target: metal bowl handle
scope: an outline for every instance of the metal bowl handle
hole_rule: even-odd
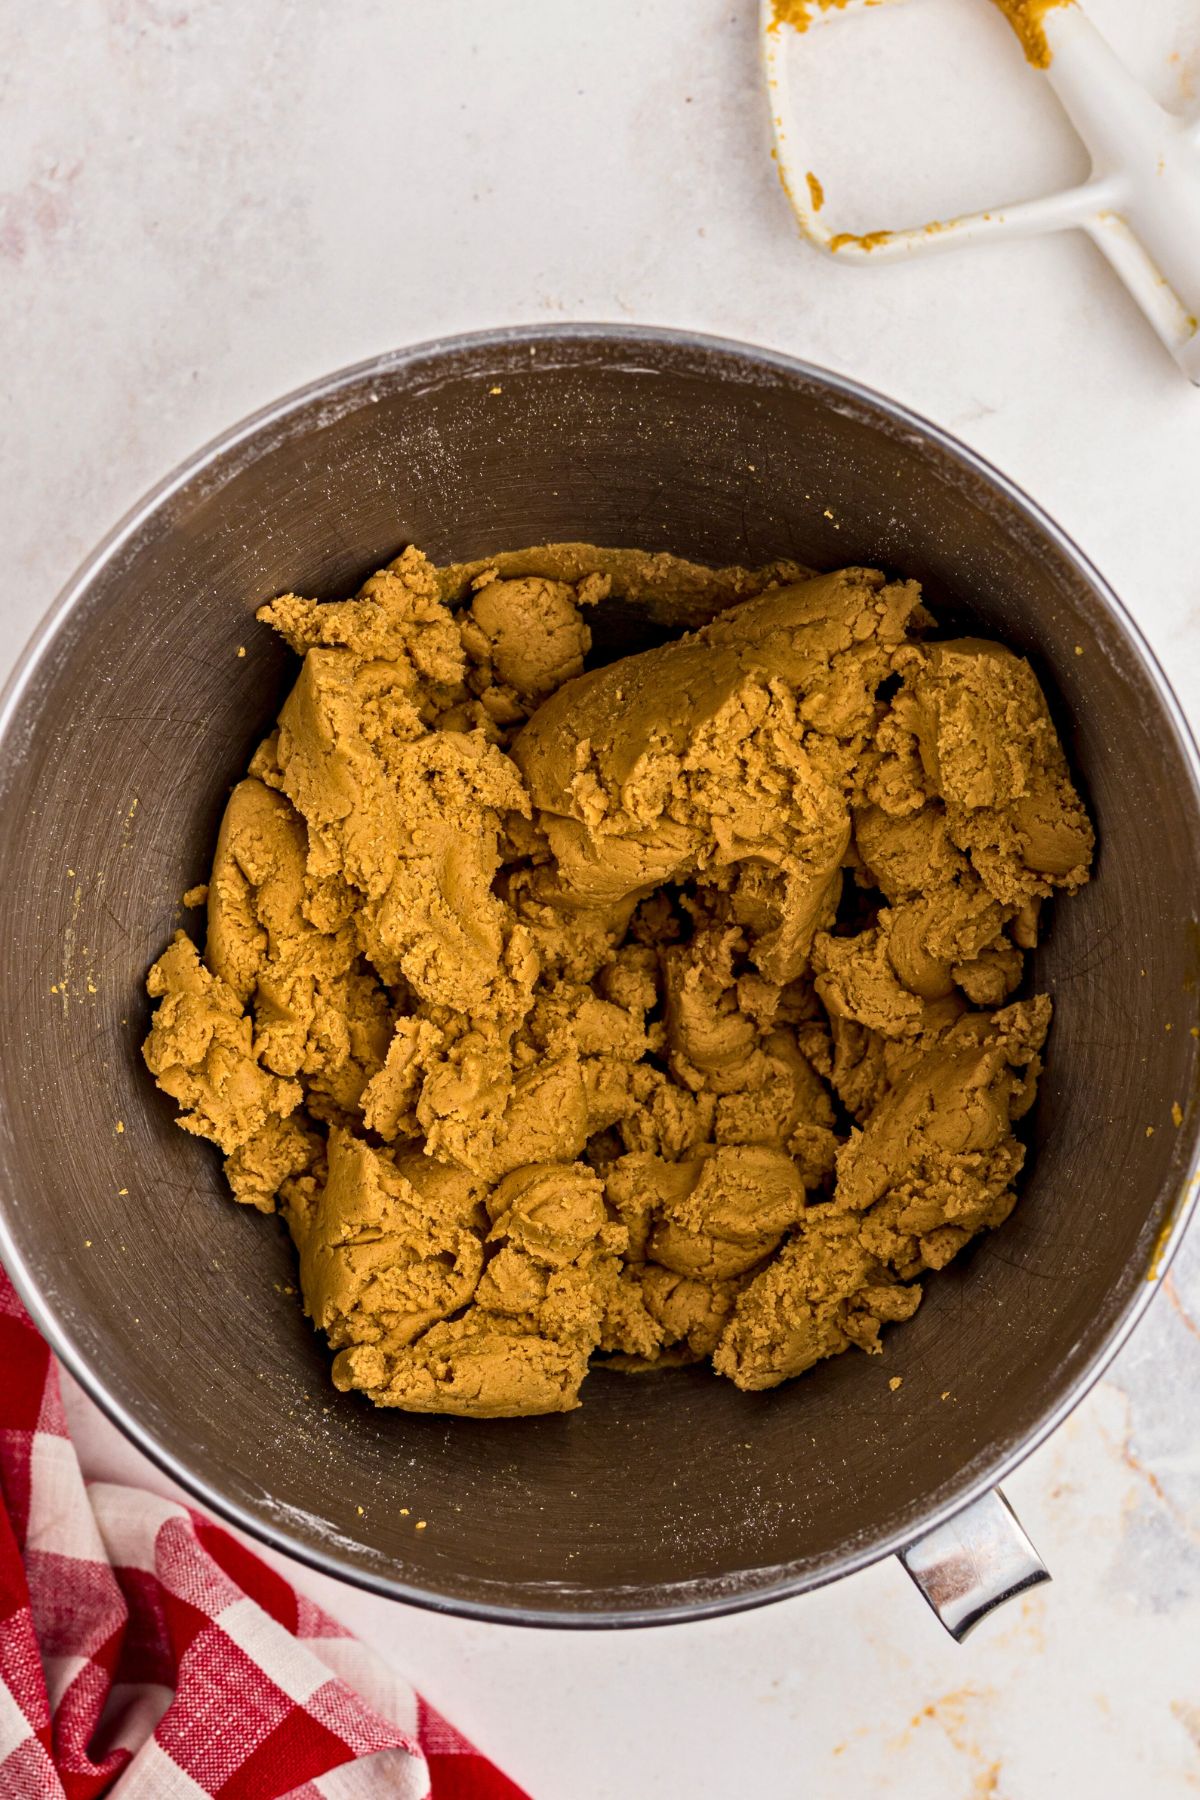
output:
[[[959,1642],[991,1611],[1022,1592],[1052,1578],[998,1487],[900,1552],[898,1558],[946,1630]]]

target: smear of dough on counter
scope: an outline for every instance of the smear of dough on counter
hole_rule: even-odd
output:
[[[861,568],[813,577],[793,564],[714,571],[660,554],[550,545],[438,570],[412,547],[340,603],[284,595],[258,613],[304,660],[277,724],[230,795],[208,884],[205,952],[180,932],[148,975],[156,1009],[144,1057],[188,1129],[217,1143],[236,1199],[282,1215],[296,1243],[306,1311],[330,1341],[335,1385],[408,1410],[504,1417],[574,1408],[590,1365],[642,1370],[705,1359],[744,1389],[770,1388],[851,1345],[877,1352],[883,1326],[914,1314],[924,1276],[1010,1212],[1024,1152],[1012,1128],[1033,1102],[1051,1012],[1045,996],[1013,1000],[1046,898],[1087,880],[1094,838],[1035,675],[1021,657],[978,638],[937,641],[916,585]],[[590,620],[619,605],[671,642],[592,668]]]

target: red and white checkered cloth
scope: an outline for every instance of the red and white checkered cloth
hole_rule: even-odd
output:
[[[520,1791],[374,1655],[222,1528],[182,1505],[134,1488],[84,1481],[67,1430],[54,1360],[0,1268],[0,1800],[211,1800],[431,1800],[528,1800]]]

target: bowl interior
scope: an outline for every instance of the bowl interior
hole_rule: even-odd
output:
[[[712,1610],[810,1584],[878,1554],[989,1479],[1070,1399],[1144,1293],[1155,1246],[1178,1205],[1196,1139],[1199,820],[1193,761],[1156,674],[1068,546],[1000,483],[910,419],[785,361],[665,336],[524,333],[415,352],[341,377],[255,421],[156,497],[100,555],[10,699],[0,772],[0,1201],[10,1257],[75,1370],[151,1451],[210,1502],[292,1550],[390,1591],[480,1612],[595,1622]],[[1056,910],[1033,974],[1058,1007],[1023,1196],[1012,1220],[928,1283],[924,1306],[877,1359],[849,1353],[775,1393],[748,1397],[699,1370],[588,1378],[583,1409],[563,1417],[489,1424],[380,1413],[330,1387],[326,1352],[299,1313],[292,1253],[281,1226],[229,1203],[214,1150],[180,1132],[141,1066],[145,969],[181,921],[183,891],[206,872],[224,797],[274,713],[295,667],[253,609],[287,587],[333,597],[411,539],[441,561],[558,537],[661,548],[720,563],[790,555],[818,567],[865,561],[920,578],[934,611],[1029,653],[1047,683],[1100,830],[1097,879]],[[638,641],[639,620],[612,618],[615,636]]]

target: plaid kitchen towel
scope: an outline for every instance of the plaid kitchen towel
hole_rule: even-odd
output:
[[[0,1800],[209,1800],[527,1800],[525,1796],[375,1656],[223,1529],[187,1507],[130,1487],[84,1483],[67,1430],[54,1361],[0,1268]]]

